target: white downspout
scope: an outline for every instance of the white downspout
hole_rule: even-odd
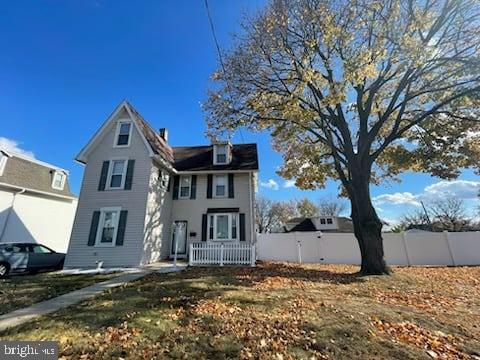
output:
[[[6,232],[6,228],[7,228],[10,217],[11,214],[14,208],[14,206],[15,200],[17,195],[25,193],[26,189],[22,189],[19,191],[14,193],[12,199],[11,206],[10,204],[9,210],[6,216],[2,230],[0,234],[0,244],[3,240],[4,235]]]

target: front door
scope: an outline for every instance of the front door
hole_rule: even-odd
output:
[[[174,255],[175,253],[175,246],[177,251],[176,250],[177,255],[186,255],[187,241],[187,221],[175,221],[173,225],[173,234],[172,241],[171,254]]]

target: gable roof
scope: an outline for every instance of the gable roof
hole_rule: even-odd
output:
[[[22,188],[32,192],[35,192],[62,197],[71,198],[75,198],[75,196],[70,190],[69,186],[68,171],[47,163],[18,154],[8,152],[9,156],[3,173],[0,177],[0,183],[7,186],[11,186],[17,188]],[[55,171],[63,171],[67,176],[63,190],[52,189],[53,175]]]
[[[150,156],[158,155],[166,162],[169,164],[173,164],[173,152],[171,147],[161,138],[159,134],[155,132],[140,114],[127,100],[123,100],[115,109],[80,152],[75,159],[82,163],[86,163],[87,154],[108,127],[109,124],[114,121],[119,113],[123,110],[125,110],[133,122],[135,127],[139,133],[145,145]]]
[[[181,171],[232,170],[258,170],[258,163],[257,146],[254,144],[240,144],[232,145],[232,160],[229,164],[221,165],[213,165],[213,146],[174,147],[174,166],[176,170]]]
[[[148,123],[132,105],[128,101],[124,101],[133,115],[133,119],[137,124],[140,131],[147,141],[151,149],[155,154],[159,155],[166,161],[171,164],[174,162],[173,149],[165,141]]]
[[[305,218],[305,219],[288,231],[289,232],[302,232],[317,231],[316,227],[315,226],[310,218]]]
[[[111,122],[115,120],[118,114],[124,109],[132,120],[135,127],[138,131],[151,157],[160,158],[172,171],[176,171],[235,170],[258,170],[258,161],[257,148],[256,144],[244,144],[232,145],[232,160],[229,164],[221,165],[213,165],[213,145],[205,146],[171,147],[149,124],[133,106],[127,100],[123,100],[117,107],[77,156],[76,160],[82,163],[86,163],[87,155],[88,152],[98,140]]]

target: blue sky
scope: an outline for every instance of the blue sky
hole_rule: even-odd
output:
[[[74,157],[121,99],[127,98],[155,128],[169,127],[171,145],[191,145],[208,143],[204,137],[205,125],[200,103],[204,101],[210,74],[217,68],[217,56],[202,0],[176,1],[143,1],[134,3],[125,1],[53,1],[37,1],[5,2],[0,13],[0,107],[3,119],[0,128],[0,145],[31,152],[37,158],[70,170],[72,190],[78,194],[84,167],[72,161]],[[395,219],[399,214],[416,208],[420,199],[428,200],[450,193],[465,198],[472,211],[476,203],[474,194],[479,188],[478,177],[466,170],[457,182],[445,183],[428,175],[408,174],[402,176],[402,183],[385,184],[371,188],[382,218]],[[235,142],[257,142],[259,146],[260,164],[260,194],[276,199],[308,197],[314,201],[321,197],[336,195],[338,186],[331,181],[325,189],[314,191],[300,191],[277,176],[274,171],[281,163],[281,156],[272,151],[268,134],[252,134],[244,131],[235,137]],[[261,7],[264,1],[248,0],[225,1],[209,0],[210,8],[221,47],[228,47],[243,15]]]

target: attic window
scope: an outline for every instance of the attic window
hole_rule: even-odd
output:
[[[217,144],[219,145],[214,145],[214,165],[218,165],[227,164],[229,156],[228,155],[228,151],[229,149],[227,144]]]
[[[127,147],[130,145],[131,129],[131,123],[129,122],[120,122],[117,124],[116,139],[115,146],[118,147]]]
[[[59,190],[63,190],[65,185],[66,179],[66,175],[64,172],[60,171],[55,171],[53,174],[52,185],[51,185],[53,189]]]

